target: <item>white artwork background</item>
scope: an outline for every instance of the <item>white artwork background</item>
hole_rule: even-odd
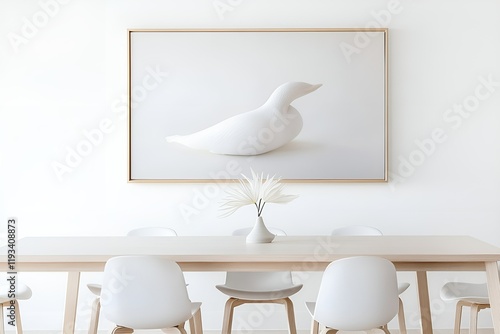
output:
[[[233,178],[238,178],[240,172],[248,173],[250,167],[257,171],[277,175],[285,179],[336,180],[385,179],[385,55],[384,32],[370,33],[370,44],[347,57],[341,46],[354,45],[355,32],[133,32],[131,39],[131,88],[140,87],[145,77],[156,71],[167,72],[156,87],[147,92],[147,97],[139,100],[137,95],[131,109],[131,179],[203,180],[225,178],[228,174]],[[278,86],[290,80],[324,85],[317,90],[296,100],[291,104],[301,113],[304,124],[301,133],[290,143],[274,151],[256,156],[239,156],[219,155],[192,149],[176,143],[166,143],[165,136],[196,132],[237,114],[252,110],[261,106]]]

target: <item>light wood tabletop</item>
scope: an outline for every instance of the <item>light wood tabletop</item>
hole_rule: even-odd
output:
[[[360,255],[380,256],[393,262],[399,271],[416,271],[422,328],[423,333],[432,334],[432,327],[427,278],[427,271],[486,271],[491,307],[491,311],[495,333],[500,334],[500,283],[497,263],[500,259],[500,248],[467,236],[323,236],[279,236],[270,244],[247,244],[244,237],[226,236],[127,237],[32,237],[20,239],[17,243],[16,271],[59,271],[68,272],[68,280],[63,333],[68,334],[74,332],[80,273],[88,271],[102,271],[107,260],[113,256],[126,255],[151,255],[167,257],[179,263],[184,271],[251,271],[260,270],[321,271],[331,262],[337,259]],[[7,268],[7,250],[4,246],[0,251],[0,258],[4,268]]]

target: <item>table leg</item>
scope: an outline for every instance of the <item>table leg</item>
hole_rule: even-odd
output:
[[[65,310],[63,328],[63,334],[73,334],[75,329],[76,313],[77,307],[78,293],[80,278],[80,272],[68,272],[68,277],[66,295]]]
[[[429,297],[427,277],[427,271],[417,271],[417,279],[418,293],[420,309],[421,319],[422,333],[427,334],[433,334],[431,313]]]
[[[491,311],[492,321],[493,319],[494,333],[496,334],[500,334],[500,282],[497,262],[486,262],[485,265],[487,278],[488,292],[490,301]]]

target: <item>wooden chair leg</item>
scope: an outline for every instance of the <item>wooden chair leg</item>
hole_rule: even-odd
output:
[[[202,322],[201,309],[201,308],[197,310],[197,311],[193,316],[191,319],[193,319],[193,327],[189,327],[191,328],[191,334],[203,334]]]
[[[222,329],[222,334],[231,334],[233,316],[234,312],[234,308],[240,305],[247,303],[276,303],[284,305],[287,313],[288,322],[289,326],[289,334],[295,334],[297,333],[295,321],[293,302],[287,296],[287,298],[268,300],[256,301],[239,299],[230,297],[227,301],[225,305],[224,315]]]
[[[478,318],[479,308],[478,304],[472,304],[470,308],[470,318],[469,333],[472,334],[477,334],[477,322]]]
[[[288,297],[279,300],[285,307],[287,313],[289,328],[289,334],[297,334],[296,327],[294,314],[294,310],[293,303]]]
[[[479,311],[483,310],[486,308],[490,308],[490,304],[475,304],[471,303],[470,306],[471,307],[470,312],[470,324],[469,333],[472,334],[476,334],[477,332],[477,320],[479,315]]]
[[[3,313],[4,304],[0,303],[0,321],[1,319],[0,326],[0,334],[5,334],[4,323],[4,311]]]
[[[193,315],[189,320],[189,322],[190,334],[197,334],[196,329],[195,320]]]
[[[226,302],[225,307],[223,319],[222,334],[231,334],[232,324],[233,315],[234,309],[234,304],[237,300],[233,298],[229,298]]]
[[[20,312],[19,304],[17,300],[14,300],[15,314],[15,318],[16,332],[17,334],[21,334],[23,333]],[[7,307],[12,304],[10,304],[10,300],[5,303],[0,304],[0,334],[5,334],[4,321],[5,321],[4,314],[4,307]]]
[[[339,331],[338,330],[326,327],[327,328],[322,329],[321,334],[335,334]]]
[[[133,329],[121,326],[116,326],[112,331],[111,333],[114,334],[131,334],[135,331]]]
[[[462,309],[463,311],[464,302],[460,301],[458,301],[456,307],[455,321],[454,330],[454,334],[460,334],[461,327]]]
[[[17,334],[21,334],[23,333],[22,326],[19,303],[16,299],[14,302],[15,311],[16,323],[16,330]]]
[[[403,305],[401,298],[399,298],[399,302],[398,319],[399,326],[400,330],[400,334],[407,334],[407,330],[406,326],[404,310]]]
[[[89,327],[88,334],[97,334],[99,318],[100,314],[100,298],[96,298],[93,302],[92,305],[91,314],[91,318]]]
[[[315,320],[313,318],[311,326],[311,334],[319,334],[319,323]]]
[[[175,326],[180,333],[181,334],[187,334],[187,332],[184,327],[184,323],[181,324],[177,326]]]
[[[231,334],[232,324],[233,315],[234,311],[234,308],[244,303],[244,302],[238,299],[234,298],[229,298],[226,303],[224,313],[222,330],[222,334]]]
[[[372,329],[368,331],[365,332],[368,333],[373,333],[378,330],[380,330],[386,334],[391,334],[391,332],[389,332],[389,327],[386,326],[388,325],[383,325],[385,326],[381,326],[377,328]]]

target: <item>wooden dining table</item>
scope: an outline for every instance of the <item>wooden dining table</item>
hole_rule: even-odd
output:
[[[18,240],[16,244],[16,258],[15,268],[17,272],[68,272],[63,330],[65,334],[74,334],[80,276],[81,272],[97,272],[102,271],[107,260],[114,256],[127,255],[151,255],[165,257],[176,261],[184,271],[273,271],[280,270],[303,271],[323,271],[329,263],[335,260],[352,256],[367,255],[383,257],[393,262],[398,271],[411,271],[416,273],[416,278],[422,330],[423,334],[431,334],[433,330],[427,278],[427,273],[431,271],[482,271],[486,273],[486,277],[491,306],[491,312],[495,334],[500,334],[500,282],[497,261],[500,261],[500,248],[469,236],[340,236],[319,235],[315,236],[278,236],[272,243],[262,244],[247,244],[244,237],[230,236],[123,237],[28,237]],[[1,267],[8,272],[7,247],[1,247],[0,252]]]

